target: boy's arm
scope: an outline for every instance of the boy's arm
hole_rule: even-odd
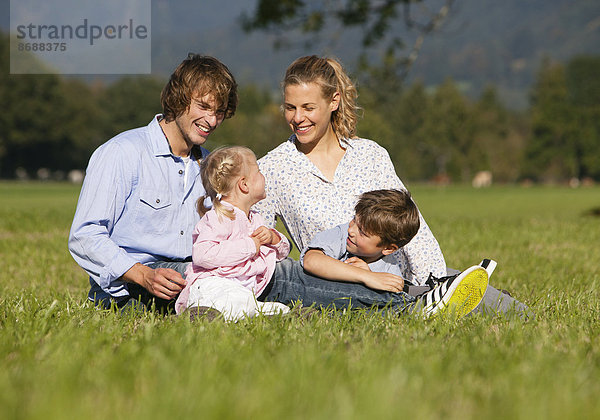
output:
[[[403,290],[404,280],[400,277],[393,274],[382,272],[372,272],[359,267],[348,264],[328,256],[322,251],[318,249],[310,249],[304,254],[303,266],[306,271],[315,276],[329,280],[359,283],[376,290],[381,290],[393,292],[399,292]]]

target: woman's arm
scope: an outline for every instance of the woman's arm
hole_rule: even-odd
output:
[[[420,212],[420,227],[414,238],[398,252],[403,252],[408,262],[408,270],[415,276],[409,280],[416,284],[423,284],[427,279],[430,273],[438,277],[442,277],[446,275],[446,265],[444,257],[438,242]],[[397,175],[392,162],[387,152],[382,146],[380,156],[377,160],[380,168],[380,188],[384,188],[407,189]]]
[[[260,201],[253,206],[252,209],[261,215],[264,220],[265,225],[270,228],[275,228],[276,222],[275,218],[278,213],[277,204],[277,193],[273,182],[275,177],[270,169],[265,157],[259,160],[258,163],[259,167],[265,178],[265,188],[266,198]]]

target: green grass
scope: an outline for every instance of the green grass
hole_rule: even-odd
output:
[[[449,319],[421,320],[384,318],[367,312],[326,314],[307,319],[285,317],[257,318],[231,325],[202,322],[193,324],[182,318],[149,315],[133,318],[95,310],[86,303],[87,279],[68,254],[66,240],[79,189],[70,185],[0,183],[0,255],[4,266],[0,274],[0,419],[99,418],[358,418],[600,418],[600,296],[598,289],[600,282],[600,218],[585,214],[600,205],[600,189],[494,187],[485,191],[461,187],[438,188],[412,185],[412,193],[444,250],[449,265],[463,270],[488,255],[500,262],[491,284],[508,289],[537,313],[537,319],[525,323],[514,319],[474,317],[455,322]]]

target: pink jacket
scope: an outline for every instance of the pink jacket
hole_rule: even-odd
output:
[[[187,284],[178,297],[175,307],[177,314],[182,313],[187,307],[190,286],[199,279],[211,276],[225,277],[236,280],[259,296],[270,281],[275,269],[276,261],[284,259],[290,253],[290,244],[286,237],[277,231],[282,240],[278,244],[268,246],[262,245],[257,256],[254,240],[249,236],[261,226],[265,226],[265,221],[261,215],[251,210],[248,219],[243,211],[232,205],[235,216],[235,220],[219,215],[213,210],[208,211],[196,225],[192,237],[193,241],[192,262],[186,271],[186,278]]]

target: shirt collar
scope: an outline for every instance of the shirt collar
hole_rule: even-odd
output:
[[[351,139],[342,138],[338,140],[341,147],[345,150],[349,147],[353,148],[354,147],[351,141],[350,142]],[[288,139],[289,144],[295,149],[298,150],[295,146],[296,136],[295,134],[292,134]]]
[[[324,177],[321,172],[308,158],[308,157],[298,150],[295,145],[296,135],[292,134],[288,139],[287,146],[290,150],[290,155],[295,164],[300,165],[304,165],[309,164],[310,171],[315,175],[322,179],[326,182],[331,182]],[[350,148],[354,148],[351,141],[347,139],[343,138],[338,140],[341,147],[347,152]]]
[[[155,116],[148,126],[150,131],[150,137],[151,145],[154,156],[172,156],[178,158],[173,154],[167,138],[160,125],[159,122],[162,118],[162,114],[156,114]],[[195,145],[192,148],[190,156],[193,160],[200,160],[208,154],[207,150]]]
[[[243,220],[250,221],[252,221],[255,211],[251,208],[249,214],[247,217],[245,212],[236,206],[232,204],[225,200],[221,200],[221,202],[225,207],[233,210],[237,221],[237,216],[239,215],[243,216]]]
[[[172,155],[168,141],[159,124],[159,120],[162,119],[162,114],[157,114],[152,120],[148,126],[150,133],[150,137],[151,145],[154,156],[167,156]]]

